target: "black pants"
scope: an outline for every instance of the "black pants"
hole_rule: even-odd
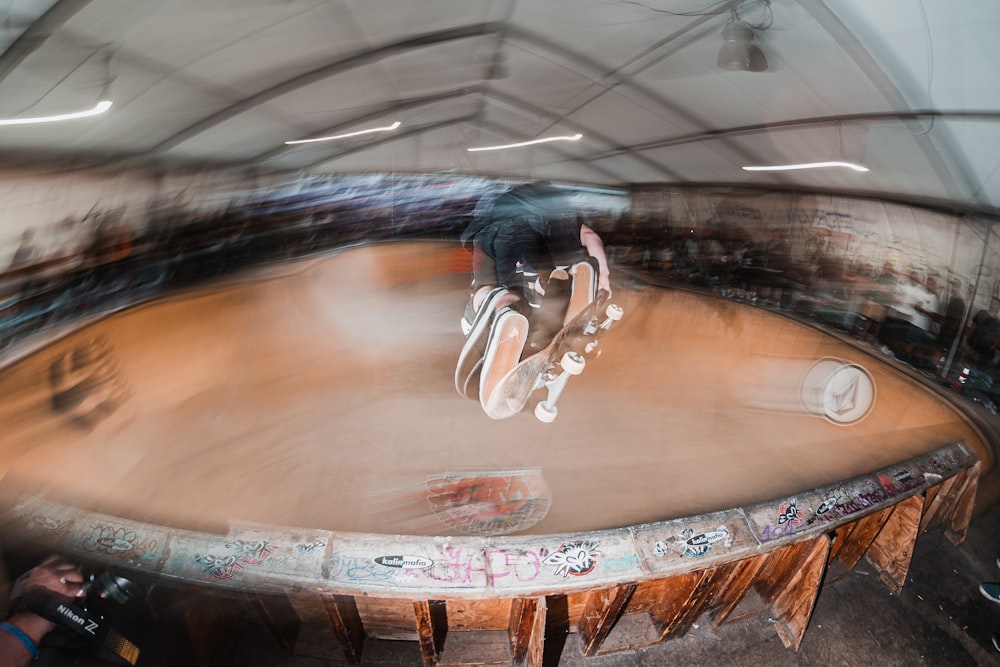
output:
[[[532,281],[541,271],[559,266],[568,267],[586,258],[587,254],[580,240],[580,225],[576,221],[574,214],[547,217],[543,220],[524,218],[510,218],[496,221],[479,233],[474,240],[473,278],[472,291],[486,285],[496,285],[505,287],[516,293],[522,293],[526,283]]]

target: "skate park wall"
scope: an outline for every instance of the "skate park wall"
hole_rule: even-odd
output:
[[[699,251],[711,257],[712,245],[730,242],[729,253],[745,245],[750,255],[766,268],[767,254],[751,252],[769,245],[781,247],[783,267],[791,280],[813,291],[835,291],[846,286],[863,293],[874,280],[904,276],[915,270],[922,280],[934,279],[943,305],[950,279],[961,281],[961,295],[973,313],[987,306],[990,298],[1000,291],[1000,242],[994,238],[994,218],[973,213],[924,207],[904,203],[821,194],[746,190],[649,186],[634,189],[629,213],[645,244],[655,249],[669,250],[679,231],[683,238],[701,242]]]
[[[707,611],[718,624],[764,610],[778,620],[774,627],[787,647],[798,647],[821,584],[868,558],[892,590],[903,584],[912,543],[923,530],[943,528],[960,541],[974,508],[981,473],[993,468],[988,439],[972,437],[839,483],[717,513],[648,526],[623,527],[612,531],[514,538],[416,537],[346,534],[245,524],[232,526],[228,535],[207,534],[138,523],[28,496],[5,502],[4,532],[87,561],[157,580],[219,592],[236,611],[259,614],[295,649],[297,642],[275,619],[292,620],[304,638],[309,632],[333,634],[328,650],[341,651],[353,662],[361,658],[365,637],[405,638],[419,642],[425,664],[446,664],[465,636],[474,636],[494,658],[501,654],[514,663],[540,664],[548,628],[563,627],[581,634],[586,656],[624,650],[681,636]],[[97,301],[87,317],[185,285],[160,276],[154,292],[126,289],[117,303]],[[34,338],[74,324],[76,319],[55,320],[48,318],[31,321],[21,348],[8,348],[7,363],[29,350]],[[991,275],[982,260],[972,264],[975,253],[954,249],[968,282]],[[630,249],[628,231],[609,229],[609,245]],[[965,238],[960,218],[951,218],[943,239]],[[297,247],[266,257],[277,263],[297,255]],[[991,228],[978,218],[968,225],[970,235]],[[788,397],[771,396],[771,407],[782,405]],[[988,242],[978,256],[993,261]]]
[[[140,248],[204,235],[204,224],[225,228],[214,241],[232,243],[266,229],[269,235],[299,237],[305,229],[341,228],[325,246],[361,236],[376,240],[404,236],[455,237],[474,211],[478,197],[510,186],[507,181],[482,177],[427,175],[384,175],[302,176],[214,170],[199,172],[173,170],[76,168],[62,171],[25,169],[0,173],[7,214],[0,226],[0,263],[19,269],[0,278],[7,304],[19,295],[17,288],[34,269],[47,275],[76,268],[115,231],[131,237]],[[950,280],[958,279],[970,320],[1000,289],[1000,243],[993,232],[995,219],[978,213],[839,195],[774,190],[640,186],[629,189],[576,188],[576,207],[626,262],[635,259],[657,262],[672,251],[680,233],[689,241],[700,240],[705,258],[714,245],[739,240],[762,268],[767,268],[765,247],[783,239],[789,280],[831,302],[843,301],[846,279],[854,296],[883,304],[885,284],[916,270],[923,280],[935,279],[943,302]],[[12,264],[20,245],[32,262]],[[729,247],[726,261],[732,262],[737,249]]]

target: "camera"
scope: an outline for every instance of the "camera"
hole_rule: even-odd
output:
[[[125,604],[140,595],[142,590],[138,584],[127,578],[113,573],[109,570],[105,570],[97,574],[86,573],[84,586],[87,607],[99,605],[104,601],[109,601],[120,604]]]
[[[89,652],[102,659],[128,665],[135,665],[140,653],[139,648],[112,625],[119,609],[142,594],[142,588],[135,582],[125,577],[104,570],[96,573],[84,572],[84,597],[82,601],[70,602],[53,592],[43,588],[32,588],[22,593],[14,603],[14,608],[33,612],[62,627],[72,631],[81,646],[81,651]]]

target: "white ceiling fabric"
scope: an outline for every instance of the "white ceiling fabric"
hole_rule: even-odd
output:
[[[666,182],[800,187],[899,198],[918,198],[995,213],[1000,205],[1000,47],[994,37],[1000,24],[1000,3],[990,0],[741,0],[419,0],[8,0],[0,37],[0,118],[27,118],[87,109],[103,98],[115,103],[105,115],[59,123],[0,126],[0,152],[7,160],[50,159],[84,161],[125,159],[159,164],[252,165],[261,170],[428,172],[445,171],[614,185]],[[757,30],[757,41],[767,60],[767,71],[724,71],[716,62],[732,9]],[[832,160],[860,162],[872,171],[822,170],[750,173],[741,166]],[[583,139],[503,151],[467,152],[467,148],[579,133]],[[395,122],[397,131],[289,147],[283,142],[385,126]]]

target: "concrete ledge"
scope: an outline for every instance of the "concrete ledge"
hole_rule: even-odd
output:
[[[914,459],[836,484],[732,510],[663,522],[595,532],[495,538],[388,535],[339,532],[233,522],[227,536],[173,529],[83,510],[36,496],[17,497],[2,516],[5,536],[25,540],[91,563],[159,578],[226,589],[267,591],[294,588],[342,594],[414,599],[483,598],[551,595],[655,579],[753,557],[792,543],[815,538],[933,488],[978,464],[975,456],[965,443],[955,443]]]

